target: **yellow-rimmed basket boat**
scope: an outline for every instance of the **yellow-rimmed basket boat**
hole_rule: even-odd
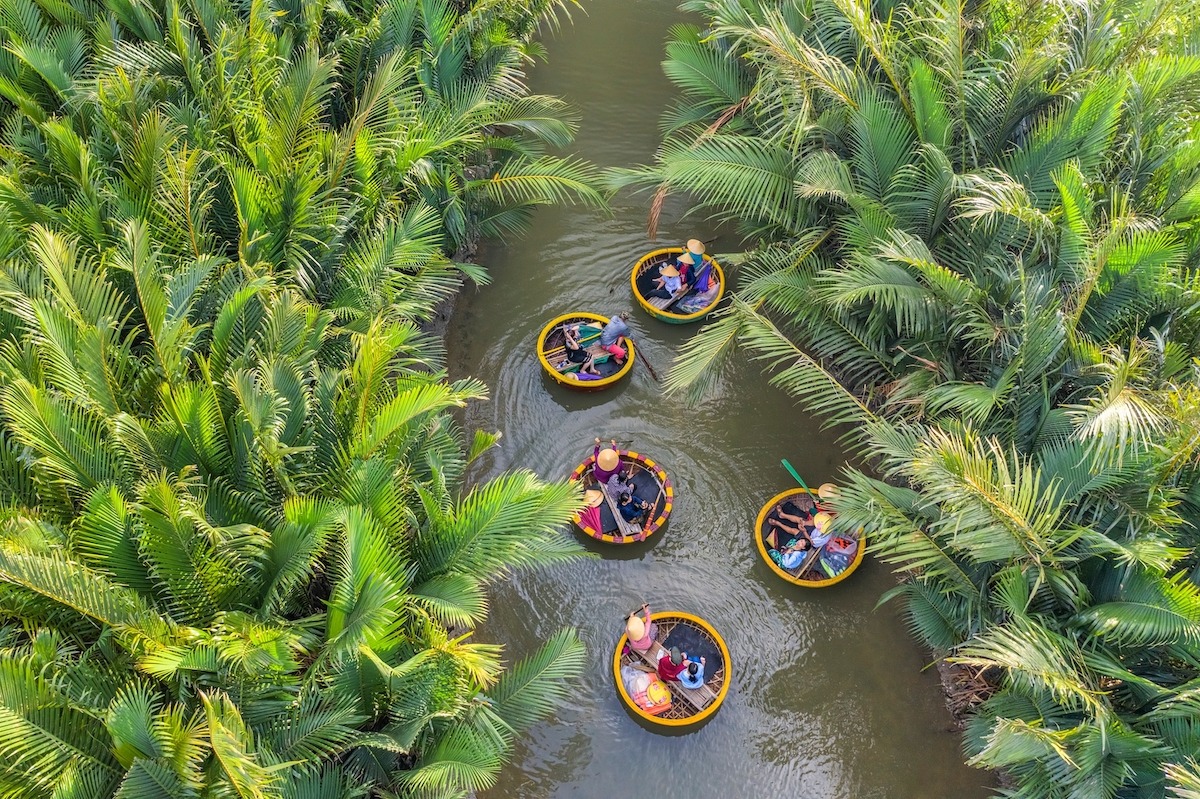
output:
[[[622,470],[629,472],[635,495],[651,504],[641,524],[626,522],[619,512],[616,501],[598,485],[592,475],[595,456],[590,456],[577,466],[569,476],[569,480],[582,481],[584,488],[598,488],[604,493],[604,499],[589,517],[577,516],[575,520],[578,527],[586,534],[598,540],[612,544],[630,544],[645,540],[665,525],[672,511],[674,503],[674,489],[664,469],[658,463],[644,455],[630,450],[618,450]]]
[[[839,531],[837,535],[856,540],[858,545],[851,561],[840,573],[829,575],[821,562],[821,549],[812,550],[800,565],[788,570],[769,557],[767,538],[774,528],[768,524],[768,517],[777,504],[791,503],[796,509],[810,509],[816,507],[816,491],[798,487],[783,491],[769,500],[758,514],[754,534],[755,542],[761,557],[778,576],[795,585],[807,588],[825,588],[836,584],[848,578],[862,562],[865,551],[865,539],[861,531]]]
[[[725,293],[726,281],[724,272],[715,259],[705,258],[711,264],[717,283],[715,293],[711,291],[701,295],[685,287],[672,298],[648,298],[647,294],[654,289],[654,281],[659,275],[659,267],[668,264],[674,264],[679,255],[686,251],[682,248],[662,248],[646,254],[635,263],[631,272],[630,282],[634,297],[645,311],[656,319],[673,324],[684,324],[700,320],[716,308]]]
[[[614,650],[613,671],[617,691],[623,702],[633,714],[651,724],[677,728],[684,728],[699,724],[713,715],[721,705],[728,692],[732,677],[729,651],[723,639],[711,625],[697,616],[677,611],[653,613],[650,619],[656,628],[653,645],[643,654],[626,647],[628,636],[623,632]],[[648,673],[656,670],[659,653],[673,645],[678,646],[690,655],[705,655],[704,681],[701,687],[692,689],[674,681],[667,684],[671,697],[670,707],[658,713],[647,712],[629,694],[622,676],[622,666]]]
[[[597,314],[582,312],[575,312],[556,317],[543,328],[538,338],[538,357],[542,367],[556,382],[575,389],[587,391],[596,391],[605,389],[619,381],[632,370],[636,355],[633,342],[628,338],[622,339],[628,357],[618,365],[612,355],[600,348],[599,340],[601,327],[608,322],[608,318]],[[580,324],[580,342],[594,358],[600,377],[593,379],[581,379],[578,373],[579,364],[569,361],[566,356],[565,327]]]

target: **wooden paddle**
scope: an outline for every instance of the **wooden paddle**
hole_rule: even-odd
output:
[[[814,496],[816,495],[807,485],[797,472],[786,458],[781,459],[781,463],[794,479],[807,491]]]
[[[649,371],[656,382],[661,384],[661,379],[656,371],[649,361],[647,357],[644,353],[641,347],[635,347],[635,352]]]

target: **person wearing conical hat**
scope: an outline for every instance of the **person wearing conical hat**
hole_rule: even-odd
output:
[[[682,280],[685,285],[692,285],[695,281],[698,272],[704,261],[703,257],[705,250],[704,243],[697,239],[690,239],[687,243],[685,252],[677,257],[677,267],[680,271]]]
[[[656,624],[652,622],[649,604],[645,602],[639,610],[643,617],[639,617],[637,612],[629,614],[626,620],[626,631],[630,647],[639,652],[645,652],[654,644],[657,633]]]
[[[595,537],[602,537],[603,524],[599,506],[603,501],[604,494],[600,490],[590,489],[584,492],[584,501],[585,507],[576,515],[576,521],[585,531],[589,532]]]
[[[830,503],[839,493],[839,489],[835,484],[826,482],[820,485],[817,489],[817,497],[815,504],[818,511],[823,511],[833,515]]]
[[[610,447],[601,448],[600,439],[596,437],[593,455],[594,459],[592,470],[593,477],[603,486],[607,485],[612,477],[616,476],[621,468],[621,464],[615,440],[610,440]]]
[[[683,287],[683,280],[678,267],[670,264],[664,264],[660,269],[660,276],[655,279],[655,288],[645,295],[647,299],[651,298],[670,299]]]
[[[823,511],[817,513],[813,518],[814,529],[809,535],[809,539],[814,547],[823,547],[827,541],[835,535],[832,515]]]

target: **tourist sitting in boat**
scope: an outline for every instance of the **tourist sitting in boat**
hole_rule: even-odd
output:
[[[687,669],[680,674],[679,681],[682,686],[691,689],[696,689],[701,688],[704,684],[704,667],[706,662],[706,658],[702,656],[699,661],[689,661]]]
[[[814,529],[809,535],[809,539],[814,547],[819,548],[825,546],[826,542],[834,536],[831,514],[824,512],[817,512],[813,518],[813,523]]]
[[[660,277],[655,279],[655,288],[644,295],[648,298],[672,299],[682,286],[683,282],[678,268],[669,264],[660,267]]]
[[[696,271],[691,260],[689,258],[687,252],[677,258],[676,264],[676,268],[679,272],[681,285],[690,287],[694,281],[696,275]]]
[[[579,337],[579,325],[573,325],[564,328],[564,332],[566,355],[566,360],[556,367],[561,371],[570,363],[579,364],[579,373],[599,377],[600,374],[595,365],[593,358],[586,348],[581,345]]]
[[[608,323],[604,325],[600,335],[600,344],[603,349],[613,355],[617,363],[623,363],[627,356],[627,350],[619,344],[622,337],[629,335],[630,330],[626,322],[629,316],[625,311],[610,318]]]
[[[767,551],[772,560],[785,569],[795,569],[803,563],[807,552],[812,546],[808,538],[802,536],[790,539],[783,547],[775,549],[775,535],[773,531],[767,539],[769,545]]]
[[[619,498],[621,494],[628,493],[632,495],[636,495],[636,486],[632,479],[633,467],[631,463],[626,469],[617,472],[608,482],[608,486],[613,496]]]
[[[823,511],[832,514],[832,510],[828,504],[838,494],[838,490],[837,486],[831,483],[824,483],[817,488],[818,499],[816,501],[816,507],[818,511]]]
[[[623,519],[630,524],[641,523],[650,507],[649,502],[640,499],[634,494],[627,492],[620,494],[618,508]]]
[[[767,519],[767,524],[771,527],[779,530],[793,537],[802,537],[810,540],[814,528],[814,524],[811,512],[803,509],[797,508],[802,515],[791,514],[785,511],[782,504],[777,504]],[[771,536],[775,535],[773,530]]]
[[[647,652],[654,643],[657,633],[657,625],[651,621],[651,613],[648,603],[644,603],[639,612],[643,614],[641,618],[634,612],[627,617],[626,628],[629,646],[634,650],[640,652]]]
[[[702,241],[695,239],[690,239],[687,243],[687,251],[677,258],[678,267],[684,284],[691,286],[695,284],[699,275],[702,265],[707,262],[703,257],[705,249]]]
[[[687,657],[686,653],[681,653],[678,647],[672,647],[669,651],[661,650],[657,665],[659,677],[665,681],[679,681],[680,674],[687,669],[690,662]]]
[[[595,462],[592,468],[592,474],[596,481],[606,487],[611,479],[619,473],[621,464],[615,440],[610,440],[610,446],[601,450],[600,439],[596,437],[593,455]]]

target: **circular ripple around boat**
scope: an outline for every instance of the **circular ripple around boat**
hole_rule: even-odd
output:
[[[543,327],[537,339],[537,348],[539,361],[544,371],[558,383],[582,391],[600,391],[618,382],[632,370],[636,355],[634,342],[625,336],[625,346],[627,350],[626,361],[618,366],[611,361],[597,366],[602,372],[601,379],[592,380],[580,380],[571,373],[562,373],[551,362],[547,354],[553,354],[562,348],[565,357],[565,335],[562,329],[567,325],[577,323],[597,323],[601,326],[608,323],[608,318],[600,315],[586,312],[573,312],[556,317]],[[607,364],[618,367],[610,370]],[[564,339],[564,343],[557,340]]]
[[[768,514],[776,505],[796,496],[814,497],[816,492],[809,489],[795,487],[784,491],[771,498],[762,508],[758,514],[754,530],[755,542],[760,555],[775,574],[790,583],[805,588],[825,588],[836,584],[848,578],[858,567],[864,558],[865,548],[865,538],[861,530],[851,536],[858,540],[858,546],[854,558],[842,572],[832,577],[823,576],[817,579],[807,579],[794,575],[775,562],[769,555],[765,539],[769,532],[766,528]],[[807,573],[814,573],[816,568],[810,568]]]
[[[651,662],[631,652],[623,654],[628,637],[623,631],[616,645],[613,658],[613,674],[618,694],[628,710],[641,720],[653,725],[672,728],[689,728],[700,724],[715,714],[725,699],[731,683],[732,671],[729,651],[723,639],[709,623],[695,615],[674,611],[652,613],[651,620],[658,628],[652,653],[656,652],[678,627],[683,627],[690,634],[706,642],[722,661],[709,673],[708,668],[713,664],[706,664],[704,691],[698,694],[705,702],[702,707],[681,690],[677,683],[667,684],[672,693],[672,706],[660,714],[652,714],[642,709],[629,694],[621,677],[621,665],[635,665],[650,669]]]

